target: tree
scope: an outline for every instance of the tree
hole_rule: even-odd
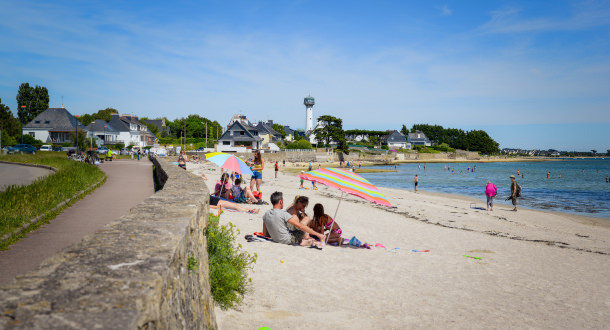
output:
[[[85,131],[81,129],[78,129],[78,136],[77,134],[78,140],[78,144],[79,150],[86,150],[86,148],[88,144],[87,137]],[[70,134],[70,137],[72,141],[72,146],[75,146],[75,133],[73,130]]]
[[[408,136],[409,132],[409,131],[403,123],[401,130],[400,131],[403,135]]]
[[[591,150],[591,151],[593,154],[594,156],[597,152],[597,150]]]
[[[98,112],[94,114],[93,115],[94,119],[100,119],[105,121],[108,122],[111,120],[111,115],[113,114],[117,114],[119,113],[118,110],[117,110],[113,108],[107,108],[105,109],[96,111]]]
[[[19,121],[24,125],[28,123],[41,113],[48,108],[49,102],[49,96],[47,88],[42,86],[31,87],[27,82],[20,85],[16,98],[18,106],[18,113]]]
[[[2,143],[6,145],[5,137],[5,133],[7,138],[10,136],[15,137],[19,132],[20,128],[19,123],[10,110],[10,108],[2,103],[2,101],[0,98],[0,130],[2,130]]]
[[[272,126],[273,129],[282,135],[282,138],[285,138],[287,134],[283,126],[279,124],[275,123]]]
[[[79,121],[83,124],[81,125],[87,126],[91,123],[97,119],[92,115],[90,114],[84,114],[79,117]]]
[[[323,145],[329,146],[331,141],[338,143],[342,139],[344,139],[345,134],[342,128],[342,119],[338,118],[328,115],[323,115],[318,118],[318,122],[320,123],[322,127],[315,129],[313,133],[318,141],[323,141]]]

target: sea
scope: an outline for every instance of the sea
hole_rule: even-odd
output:
[[[412,190],[414,185],[414,177],[417,173],[419,180],[418,190],[432,192],[463,195],[485,200],[485,186],[489,180],[497,186],[498,194],[494,202],[499,204],[512,205],[510,200],[504,201],[510,194],[510,175],[515,175],[518,183],[522,188],[522,198],[517,199],[520,207],[549,211],[565,212],[585,216],[610,219],[610,183],[606,183],[606,176],[610,176],[610,158],[598,159],[570,159],[554,161],[538,162],[436,163],[420,164],[415,163],[401,164],[397,166],[397,172],[358,173],[376,186]],[[362,167],[365,168],[391,168],[387,166]],[[446,167],[451,165],[451,172]],[[551,177],[546,179],[549,171]],[[486,207],[484,203],[478,207]]]

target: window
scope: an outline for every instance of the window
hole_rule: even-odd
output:
[[[242,131],[240,131],[240,135],[242,136],[246,134]]]
[[[226,146],[230,145],[230,141],[223,141],[223,145],[227,145]]]
[[[40,124],[40,120],[36,120],[35,122],[36,124]]]
[[[29,132],[28,134],[33,137],[35,137],[35,132]]]
[[[47,120],[43,123],[47,124],[50,124],[50,121]]]

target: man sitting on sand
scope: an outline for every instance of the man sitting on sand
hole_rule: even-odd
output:
[[[298,244],[302,246],[310,246],[316,242],[310,235],[319,237],[320,242],[324,242],[327,237],[323,234],[317,233],[306,225],[300,222],[296,215],[292,215],[283,209],[283,194],[280,192],[274,192],[270,198],[273,208],[265,213],[263,217],[263,235],[267,236],[272,238],[274,242],[291,245]]]

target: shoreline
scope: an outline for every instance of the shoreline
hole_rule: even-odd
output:
[[[360,249],[347,246],[340,247],[328,246],[321,250],[264,242],[246,242],[244,235],[262,230],[262,215],[272,207],[268,205],[245,206],[260,209],[259,215],[226,211],[220,219],[222,225],[231,222],[241,231],[236,240],[245,250],[258,256],[251,275],[252,285],[241,306],[234,310],[215,310],[219,329],[256,328],[262,327],[279,328],[351,329],[368,327],[383,328],[472,328],[504,328],[506,324],[520,328],[602,328],[610,324],[610,316],[606,311],[609,264],[610,246],[610,229],[571,215],[524,209],[514,213],[502,205],[495,206],[493,213],[469,208],[470,198],[459,196],[380,187],[381,191],[391,203],[392,207],[379,206],[351,195],[344,195],[336,219],[347,239],[355,236],[362,242],[382,245],[387,248]],[[312,212],[313,204],[322,203],[327,214],[334,215],[341,192],[318,184],[319,190],[298,189],[299,180],[296,175],[280,172],[276,181],[273,169],[265,169],[261,188],[265,201],[275,191],[282,191],[288,205],[296,195],[308,196],[311,201],[305,212]],[[188,169],[196,174],[206,173],[208,187],[213,187],[220,175],[218,167],[211,164],[187,164]]]

